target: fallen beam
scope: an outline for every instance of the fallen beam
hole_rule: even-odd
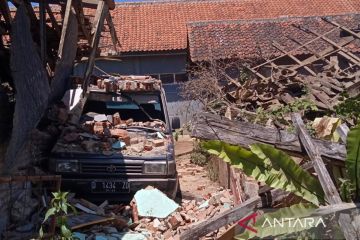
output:
[[[272,128],[267,128],[263,126],[246,122],[232,121],[218,115],[206,113],[200,113],[194,118],[191,131],[192,137],[208,140],[221,140],[231,144],[247,147],[251,144],[256,143],[267,143],[279,149],[297,153],[302,153],[303,151],[298,138],[296,134],[284,130],[280,130]],[[336,143],[315,139],[313,139],[314,144],[316,144],[322,156],[335,160],[344,161],[346,154],[346,150],[343,144]]]
[[[339,204],[343,204],[335,185],[332,180],[321,157],[318,147],[314,143],[306,129],[304,124],[299,113],[292,114],[292,119],[293,123],[296,128],[301,142],[310,158],[314,163],[314,168],[316,172],[321,185],[324,191],[325,196],[327,201],[332,205]],[[356,239],[355,234],[354,228],[352,227],[351,220],[350,216],[345,214],[340,214],[338,222],[343,233],[345,238],[348,240],[351,239]]]

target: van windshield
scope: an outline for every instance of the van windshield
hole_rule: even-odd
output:
[[[145,122],[150,120],[149,118],[155,119],[159,119],[165,122],[165,118],[162,104],[160,94],[129,93],[123,94],[114,95],[98,93],[91,93],[84,107],[83,114],[85,114],[89,112],[93,112],[101,114],[112,115],[118,112],[121,118],[125,120],[131,118],[135,121],[141,121]]]

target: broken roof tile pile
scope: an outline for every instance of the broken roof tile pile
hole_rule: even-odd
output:
[[[247,59],[254,59],[258,58],[265,59],[281,55],[283,52],[273,45],[274,42],[280,44],[284,50],[289,51],[299,47],[299,44],[303,44],[313,40],[316,36],[314,33],[301,30],[299,27],[323,34],[333,29],[335,26],[325,21],[320,17],[290,18],[286,18],[246,21],[242,20],[238,21],[224,21],[212,22],[192,23],[188,24],[190,57],[194,61],[208,61],[212,59],[228,59],[232,58]],[[360,17],[359,13],[339,16],[326,17],[350,29],[359,30]],[[293,52],[294,55],[303,54],[308,54],[321,51],[332,45],[321,39],[313,41],[310,49],[305,48],[301,48]],[[342,34],[340,30],[336,30],[326,36],[334,42],[340,42]],[[345,48],[352,51],[359,51],[360,47],[360,40],[356,40]]]
[[[183,199],[179,205],[155,188],[148,186],[147,188],[139,190],[135,195],[133,200],[130,205],[120,204],[110,204],[106,201],[98,206],[84,199],[76,199],[71,196],[69,200],[80,212],[76,215],[69,215],[67,221],[70,228],[74,231],[74,235],[82,239],[175,239],[179,239],[180,234],[201,222],[211,218],[230,209],[234,206],[233,197],[228,190],[220,189],[216,192],[203,197],[203,199],[191,200]],[[207,235],[208,239],[215,239],[225,232],[226,227],[222,227]],[[153,204],[154,201],[160,204]]]
[[[183,50],[187,48],[187,23],[200,21],[252,19],[265,19],[276,18],[284,16],[317,16],[359,12],[360,8],[360,3],[356,0],[254,0],[237,1],[235,0],[219,0],[215,1],[193,1],[130,3],[123,3],[117,4],[115,9],[111,12],[113,20],[121,46],[120,52],[139,52],[173,50]],[[105,53],[112,50],[111,45],[111,38],[109,33],[103,33],[103,37],[100,44],[105,47],[101,50]]]

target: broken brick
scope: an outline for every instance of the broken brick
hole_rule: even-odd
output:
[[[111,129],[110,132],[111,132],[111,136],[117,137],[118,138],[124,141],[126,145],[130,145],[130,137],[127,130],[119,129]]]
[[[175,229],[182,224],[183,220],[181,215],[179,214],[181,213],[176,212],[175,214],[171,216],[169,220],[168,220],[173,230],[174,229]]]
[[[100,122],[95,122],[93,129],[93,132],[96,134],[103,134],[104,128],[102,123]]]
[[[115,113],[113,116],[113,125],[116,125],[121,124],[121,120],[120,115],[119,113]]]
[[[164,146],[165,144],[165,143],[164,139],[156,139],[152,141],[153,146],[156,147]]]
[[[139,139],[135,137],[134,137],[130,139],[130,144],[133,145],[139,143]]]
[[[154,148],[153,147],[151,143],[146,143],[144,146],[144,150],[146,151],[150,151]]]

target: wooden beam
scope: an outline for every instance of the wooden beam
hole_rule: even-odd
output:
[[[66,5],[64,16],[63,24],[62,25],[62,29],[59,46],[58,51],[58,58],[62,59],[62,56],[65,40],[66,35],[68,26],[69,19],[71,8],[72,10],[72,0],[67,0]]]
[[[273,41],[273,45],[278,49],[288,56],[297,63],[299,64],[307,70],[311,75],[316,76],[317,74],[310,69],[310,68],[305,65],[303,65],[302,61],[301,61],[290,53],[291,52],[286,51],[280,44],[275,41]]]
[[[76,14],[77,18],[83,33],[86,39],[88,40],[89,44],[91,44],[91,34],[89,30],[86,25],[85,16],[84,16],[82,0],[79,0],[74,2]]]
[[[85,4],[97,6],[100,1],[103,1],[101,0],[83,0],[81,1]],[[108,6],[109,10],[111,10],[115,9],[115,4],[114,0],[105,0],[105,2]]]
[[[8,4],[6,0],[0,0],[0,11],[2,14],[4,18],[8,29],[11,27],[12,18],[10,10]]]
[[[191,127],[191,135],[196,138],[210,140],[221,140],[231,144],[238,145],[247,148],[250,144],[259,143],[264,143],[272,145],[276,148],[294,153],[301,153],[303,152],[297,135],[284,130],[280,130],[273,128],[267,128],[263,126],[246,122],[232,121],[218,115],[207,113],[198,113],[193,120],[193,123]],[[313,139],[314,143],[319,147],[321,155],[331,159],[336,160],[343,164],[346,154],[346,147],[342,144],[325,141],[317,139]]]
[[[253,67],[253,69],[255,69],[263,66],[269,63],[282,58],[286,56],[286,54],[282,54],[282,55],[275,58],[269,60],[265,62]],[[321,38],[319,37],[317,37],[301,45],[296,48],[289,52],[294,52],[300,49],[305,46],[311,44]],[[323,35],[324,36],[329,34],[340,28],[338,28],[337,27],[330,30],[328,31],[321,35]]]
[[[47,60],[47,56],[46,37],[46,17],[45,4],[45,0],[40,0],[39,3],[39,12],[40,36],[40,54],[42,62],[44,67],[46,67]]]
[[[339,49],[340,50],[342,50],[338,53],[350,61],[360,66],[360,58],[355,55],[348,50],[344,48],[344,45],[339,45],[339,44],[324,36],[318,33],[317,32],[307,28],[303,28],[303,27],[299,29],[303,29],[301,30],[306,31],[310,32],[315,35],[319,37],[333,46]],[[355,39],[355,38],[351,36],[352,37],[347,37],[350,39]]]
[[[338,134],[339,134],[342,141],[342,142],[346,143],[347,139],[348,132],[350,131],[350,130],[346,123],[341,124],[340,126],[338,126],[336,130]]]
[[[253,212],[254,208],[257,208],[261,203],[261,197],[254,197],[238,205],[233,208],[226,211],[210,219],[204,221],[192,227],[188,230],[184,232],[180,236],[180,240],[189,240],[198,239],[203,236],[218,229],[223,226],[239,220],[244,217]]]
[[[357,33],[346,27],[339,24],[334,21],[331,21],[330,18],[326,17],[323,17],[322,19],[327,22],[330,23],[335,26],[347,32],[353,36],[359,39],[360,39],[360,33]]]
[[[314,144],[312,139],[307,131],[299,113],[292,114],[292,119],[293,123],[297,130],[299,138],[307,153],[310,158],[314,163],[314,168],[318,176],[318,178],[323,189],[327,200],[331,204],[341,204],[343,203],[337,190],[336,187],[331,178],[321,157],[318,147]],[[355,239],[355,233],[353,228],[351,222],[350,216],[342,214],[339,217],[339,224],[347,240]]]
[[[27,11],[27,13],[30,18],[31,23],[34,27],[35,26],[38,20],[35,13],[33,8],[29,0],[23,0],[23,3]]]
[[[52,24],[52,26],[58,35],[59,36],[61,36],[61,29],[55,17],[54,16],[54,15],[50,6],[48,5],[50,4],[46,4],[45,7],[48,14],[51,22]]]
[[[110,13],[106,16],[106,20],[109,27],[110,33],[112,40],[112,41],[114,48],[115,51],[118,52],[117,49],[117,44],[121,45],[120,44],[120,43],[117,36],[115,28],[113,23],[111,14]]]
[[[102,29],[106,15],[109,14],[109,10],[107,4],[105,4],[105,2],[100,0],[97,8],[94,20],[94,23],[96,23],[93,37],[91,45],[91,52],[87,63],[82,87],[84,92],[82,93],[86,94],[90,79],[93,69],[95,62],[96,53],[98,46]]]

